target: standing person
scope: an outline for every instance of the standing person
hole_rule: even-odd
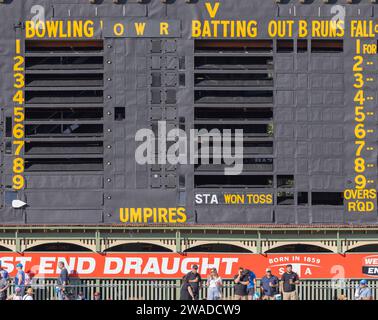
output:
[[[188,275],[185,275],[182,280],[183,281],[180,292],[180,300],[195,300],[192,288],[188,281],[187,276]]]
[[[7,291],[9,287],[9,284],[8,280],[3,278],[3,274],[0,271],[0,300],[7,300]]]
[[[25,277],[25,287],[27,288],[31,286],[31,272],[29,269],[27,272],[26,270]]]
[[[33,297],[33,295],[34,293],[32,288],[28,288],[25,295],[23,296],[22,300],[34,300]]]
[[[361,280],[359,285],[356,290],[355,295],[355,300],[372,300],[372,292],[370,288],[369,289],[367,280]]]
[[[22,300],[21,289],[20,287],[15,287],[15,291],[14,294],[12,294],[9,298],[8,296],[7,300]]]
[[[66,291],[66,287],[69,283],[69,276],[68,271],[65,266],[64,262],[60,261],[58,264],[58,268],[60,269],[60,274],[58,280],[58,285],[57,289],[58,297],[59,300],[65,300]]]
[[[7,271],[2,267],[2,263],[0,259],[0,273],[3,279],[7,280],[8,282],[9,278],[9,275]]]
[[[199,293],[201,285],[202,279],[199,273],[198,272],[198,267],[197,265],[193,265],[190,272],[186,275],[187,280],[193,292],[194,298],[194,300],[198,300],[199,298]]]
[[[256,276],[254,272],[249,270],[246,270],[247,273],[248,271],[248,278],[249,282],[247,286],[247,294],[248,300],[253,300],[254,298],[255,293],[255,289],[257,285],[256,280]]]
[[[278,294],[279,286],[279,279],[274,275],[272,273],[270,268],[268,268],[267,267],[265,276],[261,279],[261,291],[262,299],[265,300],[275,300],[275,296]]]
[[[286,272],[283,274],[281,279],[282,283],[283,300],[298,300],[298,297],[296,287],[299,283],[299,275],[292,270],[292,266],[293,265],[289,264],[286,267]]]
[[[84,293],[81,291],[78,293],[78,295],[76,299],[77,300],[86,300]]]
[[[238,274],[234,276],[234,284],[235,282],[234,289],[234,300],[246,300],[248,294],[247,289],[247,287],[249,283],[249,274],[243,267],[239,267]]]
[[[99,293],[98,291],[94,293],[94,300],[98,301],[101,300],[101,296],[100,291]]]
[[[220,300],[222,296],[222,280],[219,275],[216,268],[212,268],[206,284],[208,288],[208,291],[207,300]]]
[[[17,273],[14,280],[16,289],[17,288],[20,288],[20,295],[23,296],[25,291],[25,272],[21,269],[23,269],[23,265],[20,263],[19,263],[16,265]]]

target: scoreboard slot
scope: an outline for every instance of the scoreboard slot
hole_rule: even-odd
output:
[[[64,120],[103,120],[103,108],[51,108],[47,107],[45,108],[26,108],[25,111],[26,118],[28,119],[28,122],[33,121],[49,121],[57,119]]]
[[[26,137],[37,137],[41,136],[48,137],[76,135],[81,136],[103,136],[103,124],[80,124],[76,123],[68,124],[62,124],[56,123],[58,124],[47,124],[29,125],[25,125],[25,131]]]
[[[269,73],[236,74],[234,73],[208,73],[204,74],[203,73],[199,74],[195,74],[195,86],[198,87],[226,86],[229,87],[246,87],[250,86],[259,87],[269,87],[273,86],[273,79],[271,74]]]
[[[211,53],[234,52],[238,53],[263,52],[273,52],[273,40],[260,40],[238,41],[216,40],[203,40],[201,41],[195,41],[195,53]]]
[[[273,116],[273,108],[267,108],[263,107],[259,108],[223,108],[219,109],[215,108],[209,108],[203,107],[201,108],[195,108],[195,120],[216,120],[221,121],[229,119],[250,120],[264,120],[268,121],[272,120]]]
[[[25,78],[27,87],[83,87],[99,87],[103,86],[103,74],[88,74],[84,73],[70,74],[58,74],[42,73],[37,74],[27,74]]]
[[[294,193],[292,192],[284,191],[280,191],[278,192],[277,193],[277,205],[294,205]]]
[[[25,156],[34,155],[48,155],[53,154],[58,155],[63,154],[61,155],[71,154],[75,155],[80,154],[84,155],[86,154],[91,155],[95,154],[102,155],[103,151],[103,141],[52,141],[54,142],[46,141],[29,141],[25,143]]]
[[[196,124],[194,129],[205,129],[209,131],[213,130],[217,130],[217,129],[221,131],[226,130],[231,128],[234,130],[240,129],[243,130],[244,137],[268,137],[271,135],[270,132],[270,128],[271,128],[269,124],[263,124],[257,123],[252,125],[250,124],[241,124],[229,123],[231,124],[219,123],[218,122],[213,124],[207,123]]]
[[[292,52],[294,51],[294,41],[292,40],[277,40],[277,46],[276,48],[277,52],[283,53]]]
[[[61,90],[57,91],[29,91],[25,90],[25,100],[26,104],[63,104],[86,103],[95,103],[99,104],[103,102],[103,91],[99,90],[73,90],[65,91]]]
[[[270,158],[250,158],[245,155],[243,159],[243,172],[273,172],[274,166],[274,159]],[[195,165],[195,171],[220,171],[224,170],[227,165],[226,164],[223,159],[214,159],[214,157],[210,157],[209,159],[206,159],[208,163],[203,164],[204,159],[199,159],[199,163]],[[217,164],[216,160],[217,161],[222,163]]]
[[[266,104],[264,103],[273,104],[273,95],[272,91],[246,91],[248,90],[243,91],[239,90],[231,91],[201,90],[195,90],[195,103],[221,103],[252,104]]]
[[[255,154],[265,155],[269,155],[273,154],[274,149],[273,148],[273,141],[249,141],[245,139],[243,142],[243,151],[244,155]]]
[[[256,141],[255,137],[251,142],[250,138],[246,138],[244,139],[243,140],[243,153],[245,156],[252,155],[272,155],[274,151],[273,146],[273,141]],[[213,148],[214,142],[215,141],[212,140],[208,141],[209,148],[209,152],[213,154]],[[231,149],[232,153],[235,153],[235,147],[232,143],[231,145]],[[203,146],[202,145],[201,141],[199,141],[199,147]],[[224,145],[223,150],[227,149]]]
[[[336,53],[343,52],[343,40],[311,40],[311,52],[318,53],[325,53],[334,52]]]
[[[245,174],[237,176],[213,175],[206,174],[200,175],[195,175],[194,183],[196,188],[212,188],[216,189],[223,188],[241,188],[245,187],[252,188],[273,188],[273,175],[247,175]]]
[[[343,193],[341,192],[312,192],[311,195],[311,201],[312,205],[326,205],[339,206],[343,206],[344,204]]]
[[[103,52],[103,44],[102,40],[85,40],[81,41],[81,40],[70,41],[50,40],[25,40],[25,48],[26,52],[49,52],[52,54],[60,52],[69,52],[73,53],[84,52]]]
[[[26,71],[31,70],[49,70],[49,72],[53,73],[52,70],[75,70],[98,69],[103,69],[103,58],[98,56],[74,56],[68,57],[64,56],[44,57],[28,57],[26,64]]]
[[[250,56],[212,56],[195,56],[195,69],[214,70],[255,70],[272,69],[272,62],[273,58],[266,56],[256,56],[258,57]]]
[[[68,157],[64,158],[25,158],[25,172],[34,172],[57,171],[103,171],[103,162],[102,158],[71,158]]]
[[[292,175],[278,175],[277,178],[277,187],[280,188],[293,188],[294,186],[294,176]]]

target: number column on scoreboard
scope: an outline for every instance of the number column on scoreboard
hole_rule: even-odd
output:
[[[25,169],[23,156],[25,141],[24,142],[25,134],[25,128],[24,124],[25,114],[25,110],[24,106],[25,100],[25,94],[24,90],[25,84],[25,60],[23,55],[22,40],[16,37],[15,44],[15,55],[13,58],[13,72],[14,82],[13,87],[14,91],[13,98],[13,109],[12,146],[12,157],[13,155],[12,164],[12,188],[15,190],[22,190],[25,186],[24,168]]]
[[[344,192],[344,197],[346,200],[346,211],[352,213],[375,213],[377,204],[376,199],[377,169],[377,146],[376,137],[377,131],[376,124],[377,114],[376,109],[377,101],[377,97],[376,93],[377,89],[377,63],[376,54],[377,46],[376,41],[372,41],[365,39],[355,39],[354,42],[352,73],[352,81],[351,86],[352,100],[347,102],[347,106],[353,105],[353,117],[349,118],[347,124],[351,123],[353,130],[353,150],[352,157],[346,159],[346,165],[351,166],[353,175],[350,179],[350,184]]]

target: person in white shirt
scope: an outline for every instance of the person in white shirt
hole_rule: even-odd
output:
[[[218,274],[217,270],[216,268],[212,268],[210,272],[210,274],[207,280],[207,284],[208,290],[207,300],[220,300],[222,296],[222,280]]]
[[[28,288],[27,291],[22,300],[34,300],[33,297],[33,293],[34,293],[32,288]]]

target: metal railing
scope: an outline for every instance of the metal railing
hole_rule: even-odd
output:
[[[180,299],[180,287],[181,281],[176,279],[168,280],[145,280],[123,279],[87,279],[83,280],[73,280],[66,288],[74,300],[80,291],[83,293],[87,300],[92,300],[94,296],[95,292],[99,292],[102,300],[176,300]],[[298,295],[300,300],[334,300],[342,294],[350,300],[354,300],[354,293],[359,281],[355,280],[334,281],[327,279],[321,279],[317,280],[302,280],[298,287]],[[40,279],[29,286],[33,288],[35,300],[53,300],[57,299],[56,288],[57,286],[56,279]],[[233,299],[234,284],[232,280],[223,280],[222,299],[229,300]],[[370,280],[368,284],[372,290],[373,298],[378,297],[378,280]],[[200,299],[206,299],[207,293],[207,289],[204,280],[200,294]],[[15,286],[11,285],[8,291],[8,295],[12,294]]]

